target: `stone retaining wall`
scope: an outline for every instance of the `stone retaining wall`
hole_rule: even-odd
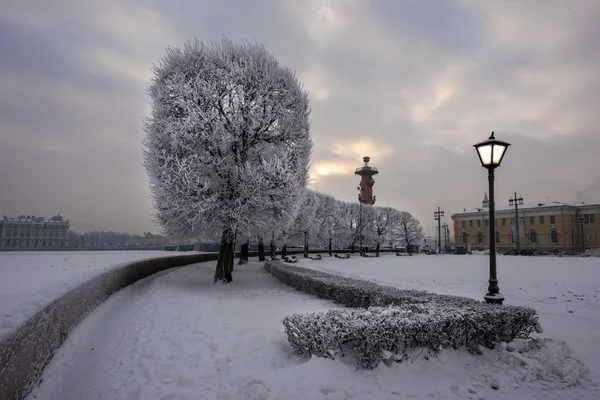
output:
[[[103,273],[76,287],[60,297],[37,313],[13,333],[0,343],[0,400],[24,399],[38,381],[44,368],[64,341],[71,330],[93,310],[117,291],[137,281],[167,269],[217,259],[218,254],[211,253],[207,254],[194,254],[150,259],[128,263],[120,268]]]

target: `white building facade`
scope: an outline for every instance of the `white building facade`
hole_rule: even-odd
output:
[[[0,249],[52,249],[67,248],[67,243],[68,233],[70,225],[69,220],[64,220],[62,216],[58,215],[48,219],[27,215],[22,215],[15,218],[9,218],[5,216],[0,219]]]

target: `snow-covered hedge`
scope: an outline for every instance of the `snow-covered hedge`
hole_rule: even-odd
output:
[[[411,290],[403,290],[392,287],[383,286],[370,282],[341,276],[300,267],[291,266],[280,263],[270,261],[265,263],[265,269],[282,282],[304,292],[350,307],[359,307],[364,308],[373,306],[410,305],[429,303],[435,299],[447,305],[456,307],[469,304],[477,304],[481,302],[469,298],[436,294],[423,291]]]
[[[366,309],[336,309],[325,312],[305,315],[297,314],[285,317],[283,321],[290,346],[298,354],[312,354],[323,357],[333,358],[339,353],[351,352],[356,358],[357,366],[365,368],[373,368],[382,360],[402,361],[417,349],[427,349],[434,354],[444,347],[464,347],[475,354],[481,345],[490,349],[500,342],[509,342],[516,338],[524,338],[534,331],[537,325],[537,318],[534,310],[524,307],[502,306],[489,306],[483,303],[456,308],[450,307],[441,303],[433,302],[409,307],[373,307]]]
[[[373,368],[382,360],[400,361],[419,348],[435,353],[444,347],[463,347],[476,353],[481,345],[490,349],[500,342],[509,342],[514,339],[527,337],[534,331],[541,332],[536,311],[526,307],[489,305],[473,299],[381,286],[373,283],[302,268],[283,265],[279,263],[267,262],[264,268],[281,281],[302,291],[332,300],[355,309],[338,309],[305,315],[295,314],[286,317],[283,322],[288,339],[294,351],[299,354],[307,353],[332,358],[337,354],[351,352],[356,358],[359,367]]]

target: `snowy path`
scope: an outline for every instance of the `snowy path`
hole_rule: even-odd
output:
[[[265,370],[275,372],[285,366],[292,369],[303,362],[289,353],[281,320],[287,313],[322,310],[333,307],[329,302],[315,300],[287,288],[265,273],[260,265],[244,266],[244,270],[236,272],[236,282],[229,286],[213,285],[214,263],[202,263],[194,266],[166,272],[141,281],[113,296],[81,324],[67,340],[45,372],[43,385],[29,398],[46,399],[157,399],[217,398],[222,399],[267,398],[272,388],[260,377]]]
[[[513,365],[517,359],[491,351],[477,357],[461,351],[445,351],[437,358],[387,367],[383,364],[371,371],[355,370],[354,365],[342,360],[304,359],[291,354],[281,323],[282,318],[289,313],[319,311],[335,307],[332,303],[307,296],[280,283],[263,271],[261,264],[255,262],[237,269],[232,285],[212,284],[214,261],[167,271],[141,281],[113,296],[81,323],[69,337],[44,372],[42,385],[30,395],[29,399],[62,399],[66,400],[105,399],[178,399],[283,400],[396,399],[405,398],[450,399],[594,399],[598,395],[582,389],[557,391],[549,370],[565,370],[577,380],[580,364],[569,358],[565,347],[554,346],[551,353],[540,352],[537,356],[548,360],[549,367],[542,367],[534,359],[528,366]],[[491,389],[495,383],[501,390]],[[540,373],[544,379],[538,383]]]

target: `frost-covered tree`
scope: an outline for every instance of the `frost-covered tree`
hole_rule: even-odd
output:
[[[301,200],[299,204],[299,209],[289,234],[290,239],[295,239],[296,244],[301,241],[304,251],[304,257],[308,258],[309,236],[314,236],[317,229],[315,217],[319,203],[319,199],[316,193],[309,189],[305,189]]]
[[[350,247],[352,253],[359,239],[360,233],[360,207],[358,203],[354,203],[339,201],[338,204],[340,212],[339,215],[339,229],[338,234],[339,242],[341,242],[343,247]]]
[[[359,205],[359,212],[360,214],[358,218],[359,223],[357,235],[357,240],[359,244],[362,243],[363,248],[374,244],[376,245],[378,239],[376,230],[375,229],[375,222],[376,212],[378,207],[373,206]],[[361,253],[363,250],[361,248]]]
[[[266,209],[265,215],[286,214],[285,208],[292,206],[308,182],[308,171],[311,149],[308,97],[291,70],[281,65],[262,45],[245,42],[234,42],[224,38],[220,41],[205,43],[196,41],[186,44],[183,49],[168,47],[166,56],[154,67],[154,75],[147,89],[151,99],[151,116],[145,121],[144,164],[149,176],[156,219],[168,234],[175,236],[194,235],[199,238],[205,231],[220,232],[221,245],[214,281],[232,282],[235,232],[241,227],[248,232],[258,225],[255,220],[264,217],[260,212]]]
[[[401,212],[398,218],[397,227],[397,233],[399,238],[405,246],[409,251],[413,244],[416,243],[424,237],[424,234],[421,226],[418,220],[412,216],[409,212]]]
[[[381,244],[391,233],[394,228],[398,225],[400,214],[402,214],[395,209],[390,207],[372,207],[373,211],[374,211],[372,225],[375,236],[376,248],[376,255],[378,258]]]
[[[328,243],[327,244],[329,255],[332,255],[333,240],[336,232],[336,221],[339,217],[338,202],[331,196],[316,192],[316,194],[319,200],[318,206],[315,213],[315,240],[322,244]]]

